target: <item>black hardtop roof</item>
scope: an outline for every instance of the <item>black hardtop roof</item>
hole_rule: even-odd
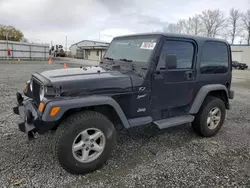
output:
[[[217,38],[208,37],[204,36],[193,35],[183,34],[169,33],[157,32],[154,32],[150,33],[143,33],[127,35],[115,37],[114,39],[122,38],[126,37],[147,36],[164,36],[172,38],[176,38],[191,39],[198,42],[199,41],[217,41],[227,43],[229,46],[229,43],[225,40]]]

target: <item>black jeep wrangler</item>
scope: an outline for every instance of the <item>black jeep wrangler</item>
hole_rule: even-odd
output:
[[[233,99],[234,92],[230,90],[232,74],[232,65],[230,45],[226,41],[212,38],[184,35],[156,33],[144,34],[118,37],[114,38],[99,66],[85,67],[54,70],[33,74],[30,80],[26,84],[24,93],[28,98],[24,99],[21,94],[17,93],[18,105],[13,108],[15,114],[19,115],[21,120],[18,124],[20,131],[25,132],[31,139],[35,133],[43,134],[52,129],[56,129],[53,142],[54,154],[63,168],[71,173],[85,173],[93,171],[99,168],[107,161],[116,141],[116,126],[122,124],[125,128],[129,128],[152,123],[162,129],[187,123],[191,123],[195,132],[202,136],[207,137],[215,135],[223,125],[226,113],[226,109],[230,109],[229,99]]]

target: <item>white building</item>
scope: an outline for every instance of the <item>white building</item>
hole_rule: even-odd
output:
[[[80,59],[85,59],[98,61],[101,60],[101,59],[105,53],[109,45],[109,43],[97,41],[88,40],[85,40],[81,41],[72,45],[71,45],[70,49],[72,57]]]
[[[232,60],[235,61],[237,61],[241,63],[246,63],[249,67],[250,65],[250,45],[242,45],[238,44],[240,45],[231,45],[232,56]]]

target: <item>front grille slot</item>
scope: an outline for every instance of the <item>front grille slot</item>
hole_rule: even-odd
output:
[[[41,87],[39,82],[34,78],[33,79],[33,89],[32,94],[33,92],[33,98],[37,106],[39,105],[40,101],[40,87]]]

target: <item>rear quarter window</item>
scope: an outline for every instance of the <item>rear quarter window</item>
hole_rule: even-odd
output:
[[[201,59],[200,68],[200,72],[203,74],[224,73],[228,71],[229,63],[228,47],[225,43],[221,42],[205,42],[204,46],[203,46]]]

